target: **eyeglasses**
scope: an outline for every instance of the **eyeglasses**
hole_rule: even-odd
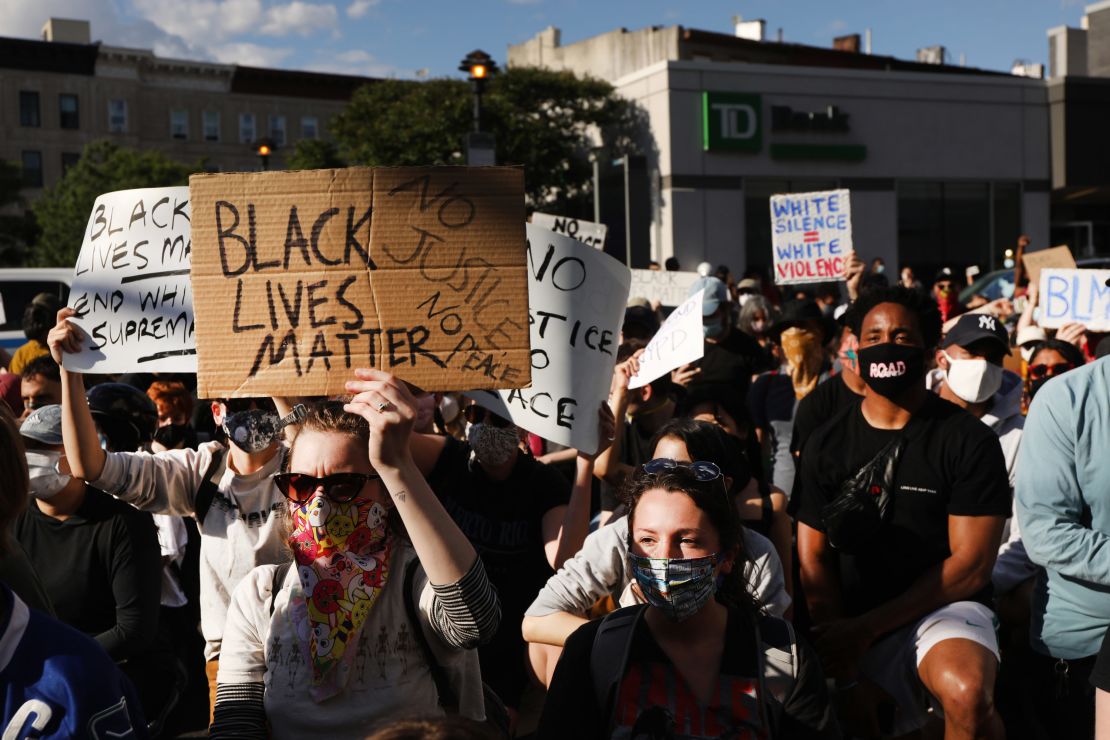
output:
[[[506,428],[511,426],[512,422],[479,405],[476,404],[466,407],[463,411],[464,420],[472,424],[485,423],[496,428]]]
[[[324,495],[329,499],[337,503],[347,503],[355,499],[367,481],[381,478],[377,475],[357,473],[337,473],[320,478],[300,473],[286,472],[275,474],[272,478],[279,491],[292,502],[303,505],[311,499],[316,490],[322,486]]]
[[[1046,377],[1053,377],[1071,370],[1075,367],[1070,363],[1059,363],[1051,365],[1041,364],[1033,365],[1029,367],[1029,376],[1035,379],[1040,379]]]
[[[656,458],[643,464],[642,469],[649,474],[658,474],[679,469],[688,470],[698,482],[707,482],[715,480],[721,477],[721,470],[716,464],[706,461],[697,461],[689,463],[682,463],[669,458]]]

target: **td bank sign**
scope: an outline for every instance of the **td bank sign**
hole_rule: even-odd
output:
[[[787,105],[771,105],[770,110],[770,130],[772,140],[769,145],[769,152],[772,159],[863,161],[866,156],[866,146],[852,143],[815,141],[810,135],[831,136],[850,134],[849,115],[832,104],[820,111],[798,111]],[[763,121],[761,96],[757,94],[714,92],[704,91],[702,97],[703,149],[708,152],[760,152],[763,144]]]

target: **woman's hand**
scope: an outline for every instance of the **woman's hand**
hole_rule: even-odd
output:
[[[355,369],[356,380],[347,381],[345,385],[347,391],[356,395],[344,407],[345,411],[359,415],[366,419],[370,428],[369,459],[375,470],[398,469],[412,463],[410,448],[410,438],[416,415],[416,401],[404,383],[388,373],[372,369]]]
[[[615,416],[607,403],[603,401],[600,403],[598,411],[598,448],[596,453],[591,455],[582,451],[578,451],[578,455],[592,461],[599,455],[610,447],[615,439],[616,431],[616,427]]]
[[[64,353],[78,353],[81,348],[81,337],[82,333],[79,327],[66,319],[78,315],[74,309],[66,307],[59,310],[57,317],[58,322],[55,327],[50,330],[47,337],[47,343],[51,356],[61,367]]]

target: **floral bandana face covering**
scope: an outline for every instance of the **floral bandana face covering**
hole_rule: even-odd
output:
[[[676,622],[683,621],[699,611],[716,593],[718,586],[715,569],[719,561],[717,554],[699,558],[648,558],[630,553],[629,556],[635,578],[645,598],[649,604],[662,610],[669,619]]]
[[[299,638],[312,666],[310,694],[314,701],[321,702],[337,694],[347,685],[356,644],[364,624],[388,579],[391,542],[387,527],[387,511],[380,503],[358,498],[348,503],[337,503],[317,493],[305,506],[291,505],[290,510],[294,528],[291,541],[301,592],[294,591],[290,604]]]

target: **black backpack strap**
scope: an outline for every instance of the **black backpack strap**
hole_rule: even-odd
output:
[[[291,567],[291,562],[287,561],[278,565],[275,569],[272,576],[271,593],[269,604],[269,615],[272,617],[274,613],[277,596],[283,585],[287,575]]]
[[[415,580],[416,571],[420,564],[418,559],[414,557],[407,565],[405,571],[403,596],[406,615],[414,638],[428,667],[437,690],[439,699],[439,705],[449,714],[458,714],[458,699],[445,671],[432,650],[419,620],[412,593]]]
[[[197,492],[195,500],[195,518],[198,525],[202,525],[218,490],[219,477],[222,477],[222,466],[226,452],[224,448],[218,447],[214,452]]]
[[[594,686],[596,705],[605,718],[606,729],[603,735],[607,737],[612,731],[617,705],[617,693],[626,668],[636,627],[646,611],[646,605],[637,605],[614,611],[604,617],[594,639],[590,655],[590,673]]]

